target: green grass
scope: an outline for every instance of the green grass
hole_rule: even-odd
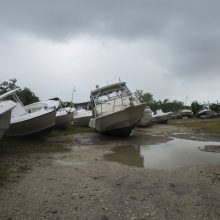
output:
[[[220,134],[220,118],[206,119],[200,119],[194,118],[192,119],[180,119],[170,120],[169,123],[174,125],[188,127],[186,128],[190,128],[195,132],[200,132],[212,134]]]
[[[20,155],[34,153],[40,153],[59,152],[65,151],[67,150],[65,146],[64,147],[65,141],[59,142],[58,143],[54,142],[50,142],[43,139],[35,139],[37,138],[31,139],[19,139],[9,138],[5,138],[1,140],[0,141],[0,158],[6,156],[10,156],[19,154]]]
[[[68,135],[80,133],[86,133],[95,132],[95,129],[87,127],[81,127],[71,126],[66,129],[54,129],[50,134],[50,136],[55,136]]]

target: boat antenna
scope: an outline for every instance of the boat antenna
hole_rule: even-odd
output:
[[[73,104],[73,98],[74,94],[77,90],[76,91],[75,86],[73,86],[72,96],[71,101],[72,106]]]
[[[186,103],[188,98],[190,97],[186,96],[185,100],[185,104],[184,104],[186,108]]]

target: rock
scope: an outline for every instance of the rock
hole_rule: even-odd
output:
[[[175,188],[175,184],[174,183],[170,183],[170,186],[173,188]]]
[[[129,196],[130,199],[133,200],[137,200],[137,198],[133,196]]]

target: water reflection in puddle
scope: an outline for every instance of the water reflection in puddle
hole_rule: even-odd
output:
[[[205,148],[205,146],[219,146],[220,142],[206,142],[196,141],[181,139],[174,139],[166,143],[162,143],[157,145],[127,146],[125,146],[114,148],[112,154],[105,155],[104,158],[109,161],[116,161],[120,163],[132,166],[142,167],[156,169],[169,169],[187,166],[190,165],[213,164],[220,164],[220,153],[212,152],[207,152],[199,150]]]

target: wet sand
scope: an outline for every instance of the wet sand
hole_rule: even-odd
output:
[[[184,138],[184,139],[208,141],[220,141],[220,136],[216,135],[196,134],[186,128],[167,124],[169,125],[155,125],[149,128],[143,129],[137,128],[132,136],[128,138],[124,138],[103,136],[97,133],[79,134],[62,137],[54,137],[47,140],[53,143],[63,139],[68,139],[69,152],[43,154],[37,158],[31,156],[23,162],[30,165],[31,169],[26,172],[16,181],[10,182],[5,186],[0,188],[0,219],[120,219],[220,219],[220,165],[192,165],[171,170],[155,169],[148,169],[141,167],[124,165],[119,163],[105,160],[105,155],[112,153],[112,148],[116,147],[132,145],[133,146],[158,144],[170,141],[172,137]]]

